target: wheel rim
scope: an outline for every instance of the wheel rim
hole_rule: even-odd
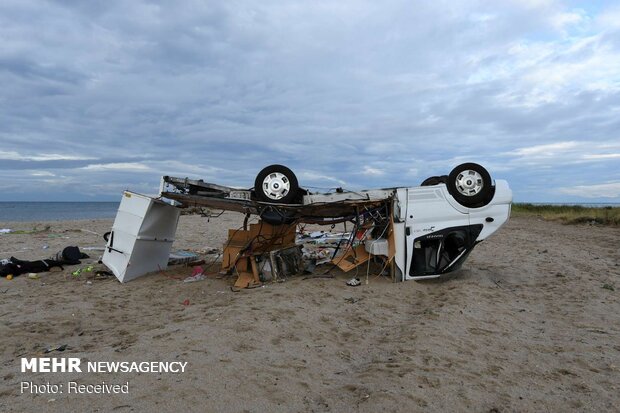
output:
[[[458,174],[455,181],[456,189],[460,194],[468,197],[477,195],[482,190],[484,186],[484,182],[481,174],[474,170],[465,170]]]
[[[262,184],[263,191],[266,196],[270,199],[275,200],[279,200],[285,197],[289,193],[290,189],[290,182],[288,178],[283,174],[279,172],[273,172],[265,177]]]

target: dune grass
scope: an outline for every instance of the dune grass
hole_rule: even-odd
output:
[[[528,203],[514,203],[512,206],[512,212],[513,216],[537,216],[546,220],[559,221],[567,224],[594,223],[604,225],[620,226],[620,207],[613,207],[609,206],[603,207],[587,207],[576,205],[536,205]]]

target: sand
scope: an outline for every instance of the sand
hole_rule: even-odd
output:
[[[369,286],[347,287],[344,282],[351,275],[337,274],[334,279],[295,279],[239,292],[230,291],[231,279],[212,279],[190,284],[180,282],[192,269],[179,267],[122,285],[114,279],[94,280],[87,272],[75,278],[69,274],[78,266],[43,274],[37,281],[21,276],[11,280],[0,279],[0,411],[180,411],[265,412],[490,411],[509,412],[614,411],[620,406],[620,229],[585,225],[567,226],[531,218],[514,218],[494,236],[477,246],[462,270],[443,280],[394,284],[380,277],[371,278]],[[104,245],[99,235],[110,229],[111,221],[49,222],[50,230],[41,233],[0,235],[0,259],[12,255],[24,259],[44,258],[66,246],[95,247]],[[20,358],[42,356],[43,348],[69,345],[67,350],[46,355],[54,357],[79,357],[84,361],[187,361],[185,374],[133,373],[20,373]],[[210,221],[196,216],[182,216],[175,248],[221,247],[228,228],[240,226],[243,216],[231,213]],[[73,380],[83,384],[130,382],[130,394],[112,395],[19,394],[21,381],[64,383]],[[31,229],[32,223],[4,223],[0,228]],[[84,264],[97,261],[99,253],[93,251]]]

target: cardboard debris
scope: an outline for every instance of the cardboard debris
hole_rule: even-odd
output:
[[[222,272],[232,272],[239,275],[234,286],[238,288],[246,288],[252,285],[260,283],[260,276],[256,260],[263,255],[269,256],[269,252],[295,247],[296,225],[287,225],[274,226],[262,221],[255,224],[251,224],[247,230],[239,229],[230,229],[228,240],[224,245],[222,263],[221,268]]]

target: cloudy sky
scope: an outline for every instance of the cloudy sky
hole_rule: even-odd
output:
[[[222,184],[250,187],[259,169],[271,163],[283,163],[295,171],[302,185],[320,188],[346,187],[351,189],[417,185],[429,175],[446,174],[457,164],[468,161],[484,164],[495,178],[508,179],[517,201],[564,202],[620,202],[620,7],[617,2],[565,2],[549,0],[483,1],[208,1],[184,2],[2,0],[0,10],[0,200],[118,200],[123,189],[155,194],[161,175],[188,176]]]

